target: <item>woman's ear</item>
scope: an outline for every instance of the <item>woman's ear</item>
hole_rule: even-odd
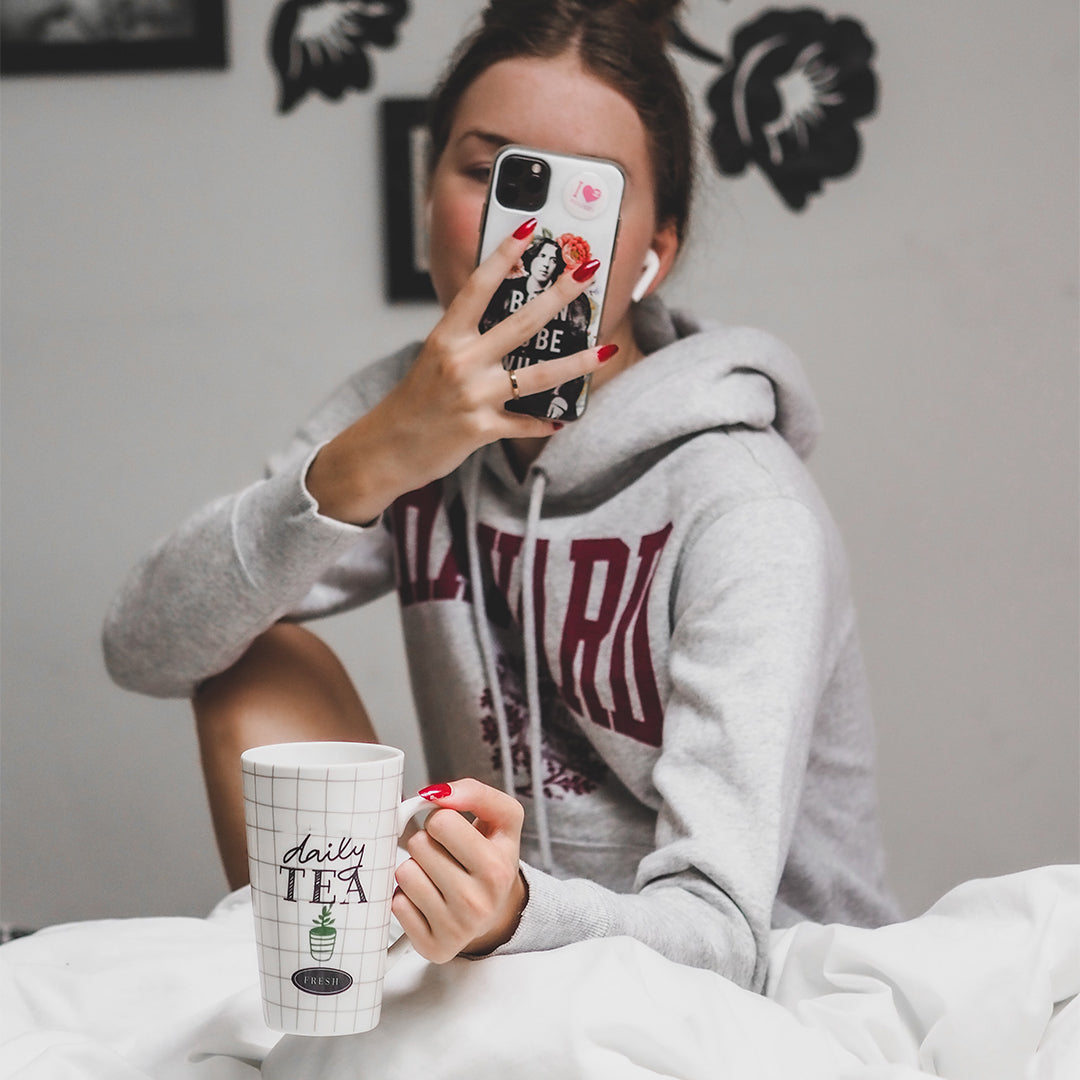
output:
[[[669,221],[659,228],[654,236],[652,244],[645,257],[641,273],[632,292],[632,301],[637,302],[653,291],[665,278],[673,265],[679,248],[679,241],[677,229],[673,221]]]

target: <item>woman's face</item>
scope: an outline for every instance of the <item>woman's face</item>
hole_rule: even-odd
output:
[[[545,242],[531,261],[528,276],[540,284],[547,284],[552,278],[558,264],[555,244],[551,242]]]
[[[518,58],[499,62],[482,73],[463,94],[454,117],[446,147],[435,166],[431,189],[430,272],[439,302],[446,307],[474,269],[489,174],[498,149],[511,142],[550,151],[607,158],[622,166],[626,179],[619,239],[609,279],[602,334],[607,341],[628,314],[631,293],[656,232],[654,182],[645,129],[634,107],[620,93],[585,71],[574,54],[551,59]]]

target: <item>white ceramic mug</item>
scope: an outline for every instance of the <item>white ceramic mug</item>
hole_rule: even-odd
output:
[[[265,1021],[273,1030],[302,1035],[355,1034],[373,1029],[380,1019],[383,978],[388,967],[388,945],[398,841],[411,817],[432,805],[420,796],[401,802],[404,753],[398,748],[373,744],[332,742],[282,743],[250,749],[242,754],[247,844]],[[403,935],[392,951],[407,942]]]

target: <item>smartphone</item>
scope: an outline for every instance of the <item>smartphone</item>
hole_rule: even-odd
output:
[[[571,273],[590,258],[599,259],[601,265],[586,290],[532,337],[503,358],[504,368],[513,370],[595,346],[619,225],[625,175],[616,163],[602,159],[557,154],[514,145],[502,148],[493,163],[482,225],[478,261],[482,261],[521,223],[534,215],[538,222],[531,244],[509,277],[500,284],[479,322],[483,333],[549,287],[561,273]],[[506,401],[507,410],[564,422],[579,419],[586,407],[590,378],[585,375],[551,390]]]

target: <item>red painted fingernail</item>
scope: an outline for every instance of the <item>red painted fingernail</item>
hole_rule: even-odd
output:
[[[603,362],[609,359],[618,353],[620,347],[616,344],[612,343],[601,346],[597,351],[597,361]]]
[[[429,786],[422,789],[418,792],[418,795],[430,801],[446,798],[451,795],[451,789],[450,785],[444,783]]]
[[[552,425],[555,431],[561,430],[564,426],[564,424],[560,422],[553,422]]]
[[[517,228],[513,234],[514,238],[519,240],[524,239],[534,232],[538,223],[536,217],[530,217]]]
[[[599,259],[590,259],[577,268],[573,273],[573,279],[579,283],[585,282],[592,278],[601,265]]]

